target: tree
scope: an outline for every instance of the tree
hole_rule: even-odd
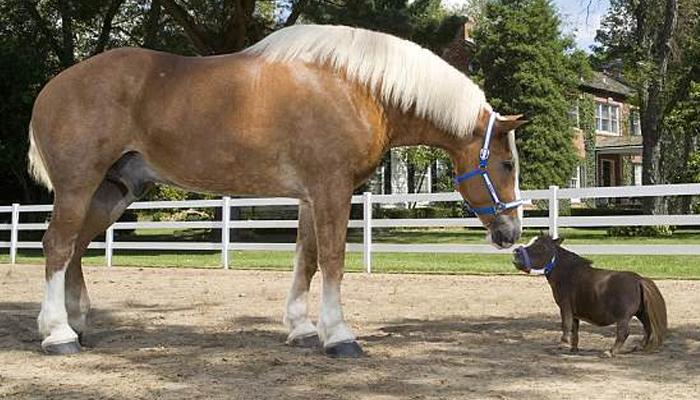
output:
[[[186,2],[173,0],[158,0],[163,8],[182,29],[193,46],[194,52],[201,55],[228,53],[238,51],[259,40],[273,30],[294,24],[311,1],[307,0],[269,1],[245,0],[221,0],[213,1],[199,0]],[[282,19],[280,14],[286,14],[286,18]]]
[[[490,102],[499,112],[507,114],[525,113],[531,122],[518,131],[518,148],[521,160],[521,181],[524,188],[545,188],[551,185],[566,186],[579,160],[573,145],[573,129],[568,114],[577,91],[578,77],[586,63],[578,53],[572,53],[573,40],[562,36],[559,19],[553,6],[548,0],[496,0],[486,4],[482,16],[477,22],[473,37],[476,44],[475,59],[478,78],[482,80],[484,89]]]

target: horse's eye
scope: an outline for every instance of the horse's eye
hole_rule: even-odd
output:
[[[513,160],[507,160],[509,161],[505,161],[502,163],[504,168],[507,172],[511,172],[515,169],[514,168],[515,165]]]

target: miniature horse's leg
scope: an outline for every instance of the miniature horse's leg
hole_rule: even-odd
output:
[[[616,333],[616,339],[614,344],[611,350],[605,352],[604,355],[610,357],[614,357],[619,351],[622,347],[629,335],[629,318],[622,320],[617,322]]]
[[[321,345],[316,328],[309,318],[308,313],[308,294],[311,281],[318,268],[318,256],[316,238],[314,229],[313,212],[308,202],[301,201],[299,207],[299,224],[298,228],[293,281],[287,301],[284,321],[290,332],[287,339],[289,345],[301,347],[317,347]]]
[[[341,183],[336,179],[336,188],[330,190],[326,187],[319,188],[312,195],[313,217],[317,240],[319,263],[323,276],[323,285],[318,330],[319,336],[324,346],[326,354],[332,357],[347,357],[354,358],[362,355],[362,350],[355,340],[355,336],[345,323],[341,303],[341,282],[343,277],[346,240],[352,193],[350,188],[344,194]]]
[[[573,314],[570,307],[567,305],[563,305],[560,307],[560,311],[562,323],[562,335],[560,340],[562,344],[566,344],[570,343],[570,336],[572,331],[573,319]]]
[[[633,351],[645,349],[652,333],[651,328],[651,323],[646,313],[642,310],[636,314],[636,316],[642,324],[644,329],[644,336],[642,341],[639,346],[635,346]]]
[[[578,352],[579,334],[579,330],[580,320],[576,318],[573,318],[573,321],[571,333],[572,334],[571,341],[571,346],[570,351],[576,353],[574,352]]]
[[[75,330],[82,342],[82,335],[86,327],[86,321],[90,306],[89,298],[82,271],[81,259],[91,240],[106,229],[121,216],[128,206],[151,186],[145,182],[137,182],[126,174],[119,174],[119,171],[113,168],[107,178],[103,181],[93,197],[79,237],[76,246],[76,250],[66,271],[66,288],[65,301],[69,325]]]

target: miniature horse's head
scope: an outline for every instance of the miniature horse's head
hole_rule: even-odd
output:
[[[480,114],[474,133],[463,150],[452,156],[456,175],[455,182],[457,188],[469,207],[480,219],[489,232],[488,239],[499,248],[507,248],[513,245],[520,237],[522,229],[522,207],[520,203],[520,196],[518,176],[519,169],[514,130],[527,122],[521,115],[513,116],[500,116],[489,109],[483,108]]]
[[[517,269],[528,273],[533,269],[541,269],[552,260],[558,246],[563,242],[562,238],[555,239],[546,234],[541,234],[534,238],[526,246],[520,246],[513,251],[513,263]]]

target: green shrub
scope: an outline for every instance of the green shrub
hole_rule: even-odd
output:
[[[668,237],[672,236],[675,229],[675,227],[667,225],[661,225],[659,226],[625,226],[611,227],[607,229],[607,235],[613,237]]]

